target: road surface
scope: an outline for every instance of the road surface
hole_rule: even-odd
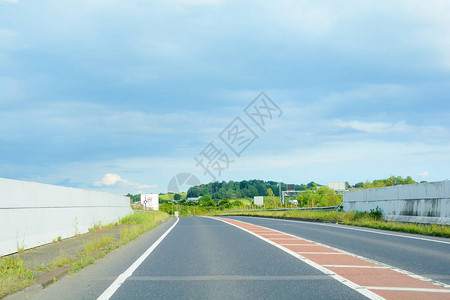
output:
[[[421,239],[405,237],[401,234],[390,235],[346,229],[341,226],[245,217],[219,218],[191,217],[181,219],[146,258],[141,255],[175,224],[174,220],[165,224],[135,241],[115,251],[95,264],[34,294],[30,299],[96,299],[101,296],[113,299],[366,299],[415,299],[450,299],[450,294],[445,284],[450,282],[450,242],[445,239],[427,238]],[[388,282],[401,283],[407,287],[402,290],[392,290]],[[125,271],[134,265],[133,273]],[[443,286],[438,286],[435,281],[443,282]],[[134,263],[141,257],[140,264]],[[379,285],[384,282],[388,287]]]
[[[347,251],[393,266],[440,281],[450,284],[450,239],[441,238],[411,234],[406,234],[397,232],[377,230],[352,226],[330,224],[328,223],[294,221],[263,218],[241,217],[229,217],[233,219],[244,221],[278,230],[292,234]]]

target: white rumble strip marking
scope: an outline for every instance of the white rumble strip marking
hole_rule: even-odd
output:
[[[316,246],[318,245],[310,244],[281,244],[279,245],[286,246]]]
[[[428,278],[400,269],[367,258],[330,246],[276,230],[275,229],[267,228],[278,234],[283,234],[287,237],[276,239],[287,239],[292,238],[313,243],[318,246],[323,246],[341,253],[325,252],[295,252],[282,246],[291,244],[277,244],[274,238],[269,239],[242,227],[222,219],[212,217],[212,218],[236,227],[253,235],[286,252],[319,270],[349,287],[364,295],[370,299],[385,299],[370,290],[405,291],[427,292],[446,293],[450,293],[450,285]],[[361,286],[326,268],[327,267],[359,268],[376,269],[388,269],[413,278],[426,282],[428,282],[444,289],[417,288],[399,287],[373,287]],[[305,257],[299,254],[344,254],[375,264],[376,266],[342,265],[321,265],[312,261]],[[253,226],[253,224],[231,219],[231,221]],[[263,234],[266,235],[273,235],[271,234]]]
[[[325,267],[346,268],[365,268],[382,269],[391,269],[391,267],[385,266],[367,266],[349,265],[322,265]]]
[[[450,290],[441,289],[437,289],[419,288],[414,288],[394,287],[375,287],[365,286],[365,288],[373,290],[383,290],[402,291],[411,291],[426,292],[445,293],[450,293]]]
[[[334,255],[347,255],[344,253],[328,252],[304,252],[298,251],[295,253],[304,254],[319,254]]]
[[[384,266],[392,270],[405,275],[427,282],[429,282],[435,285],[448,289],[450,289],[450,285],[420,275],[388,265],[382,263],[353,253],[320,243],[305,238],[301,238],[291,234],[282,232],[275,229],[270,229],[275,232],[282,233],[290,237],[304,240],[313,243],[317,245],[323,246],[346,254],[366,261],[380,266]],[[238,221],[245,224],[254,225],[252,224],[241,221]],[[287,220],[282,220],[285,221]]]
[[[347,286],[352,289],[373,300],[384,300],[384,298],[365,288],[352,282],[332,271],[310,260],[305,257],[278,244],[270,240],[242,227],[236,225],[228,222],[224,220],[212,217],[211,218],[225,223],[240,229],[249,233],[255,236],[287,253],[295,257],[325,274]]]

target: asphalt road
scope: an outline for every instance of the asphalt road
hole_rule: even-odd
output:
[[[290,299],[366,299],[363,295],[331,278],[318,270],[272,245],[240,229],[217,220],[199,217],[181,218],[175,227],[124,283],[115,291],[111,299]],[[447,283],[450,281],[450,244],[345,229],[340,226],[326,226],[318,224],[254,218],[232,217],[243,221],[260,225],[296,235],[360,255]],[[32,299],[97,299],[114,281],[123,272],[168,229],[172,223],[168,222],[127,245],[113,252],[102,260],[72,276],[68,276],[45,289],[34,293]],[[437,239],[444,242],[449,240]]]
[[[182,218],[179,223],[163,242],[152,254],[119,289],[111,299],[114,299],[255,299],[364,299],[358,293],[342,285],[313,268],[301,262],[287,254],[249,234],[231,226],[215,220],[195,217],[191,218]]]
[[[440,238],[386,231],[350,226],[338,225],[326,223],[293,221],[289,220],[282,220],[263,218],[241,217],[229,217],[229,218],[263,226],[285,232],[331,246],[411,272],[420,275],[448,284],[450,284],[450,239]]]

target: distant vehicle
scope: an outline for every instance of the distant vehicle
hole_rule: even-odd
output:
[[[289,200],[288,202],[292,204],[298,205],[298,201],[296,200]]]

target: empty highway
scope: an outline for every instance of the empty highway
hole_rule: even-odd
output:
[[[95,264],[74,275],[68,276],[45,289],[27,295],[33,299],[237,299],[450,299],[448,284],[450,283],[450,240],[444,239],[370,230],[329,224],[242,217],[209,218],[205,217],[190,217],[168,222],[109,255]]]

